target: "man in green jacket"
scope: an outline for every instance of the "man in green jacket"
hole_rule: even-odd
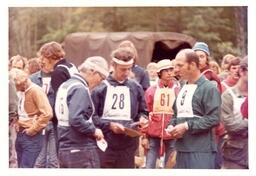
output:
[[[174,115],[167,129],[167,130],[173,137],[177,139],[176,144],[177,155],[175,168],[200,169],[214,169],[215,167],[216,143],[213,134],[213,127],[219,124],[221,100],[220,94],[215,86],[200,73],[199,64],[199,58],[193,50],[189,49],[184,49],[177,54],[175,60],[175,70],[180,76],[182,80],[186,80],[186,84],[181,89],[174,104]]]

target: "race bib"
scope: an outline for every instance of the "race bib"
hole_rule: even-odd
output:
[[[197,87],[197,85],[195,84],[187,84],[183,86],[183,87],[179,93],[176,101],[177,113],[177,118],[184,117],[194,117],[192,105],[192,99],[195,91]]]
[[[51,77],[43,77],[42,80],[42,88],[45,93],[48,94],[50,87],[50,85]]]
[[[104,108],[103,113],[103,119],[120,120],[131,120],[131,109],[130,92],[129,88],[126,86],[115,86],[115,87],[111,85],[106,81],[104,82],[108,85],[107,90],[107,91]]]
[[[172,108],[175,98],[175,93],[173,88],[160,88],[158,87],[155,92],[154,99],[153,108],[153,112],[156,113],[160,113],[173,114],[173,112]]]
[[[26,93],[22,92],[18,91],[17,93],[18,99],[18,111],[19,119],[23,120],[27,120],[29,119],[27,114],[24,108],[25,94]]]
[[[58,120],[58,125],[63,126],[70,126],[69,123],[69,111],[67,103],[67,95],[69,90],[74,86],[79,84],[84,85],[81,83],[75,83],[68,86],[67,86],[64,84],[61,85],[58,90],[56,98],[55,109],[55,113]],[[84,86],[86,90],[88,89]],[[91,121],[91,119],[88,120]],[[87,101],[89,100],[84,100]]]
[[[19,119],[22,120],[29,120],[29,117],[26,111],[25,110],[25,93],[33,87],[34,86],[33,84],[24,91],[26,92],[17,91],[18,101],[18,111]]]

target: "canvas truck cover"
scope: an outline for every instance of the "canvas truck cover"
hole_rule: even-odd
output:
[[[174,59],[179,50],[186,48],[192,48],[192,47],[196,41],[193,37],[186,35],[178,33],[170,32],[110,32],[106,33],[100,32],[83,32],[79,33],[72,33],[66,36],[66,37],[62,44],[66,53],[66,58],[77,66],[81,64],[87,57],[94,56],[101,56],[110,61],[110,56],[112,51],[117,48],[120,43],[125,40],[129,40],[133,42],[138,52],[138,58],[136,62],[139,65],[145,68],[148,63],[152,61],[158,62],[156,61],[163,59]]]

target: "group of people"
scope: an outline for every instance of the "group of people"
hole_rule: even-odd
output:
[[[32,74],[25,70],[25,62],[19,67],[15,66],[17,55],[11,59],[9,75],[9,115],[10,139],[10,167],[17,153],[17,167],[24,168],[135,168],[139,145],[144,148],[145,162],[143,168],[156,168],[157,159],[163,160],[163,167],[206,169],[229,168],[248,168],[248,93],[247,58],[241,59],[232,55],[224,62],[228,64],[225,76],[219,77],[210,67],[210,51],[207,44],[203,42],[197,42],[192,49],[184,49],[178,52],[174,60],[164,59],[148,65],[146,70],[136,64],[138,54],[135,45],[130,41],[123,41],[112,51],[110,64],[102,56],[94,56],[87,58],[77,67],[65,59],[65,53],[61,45],[56,42],[50,42],[43,45],[40,49],[38,58],[40,70]],[[135,132],[131,136],[130,131]]]

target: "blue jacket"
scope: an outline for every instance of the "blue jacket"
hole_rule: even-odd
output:
[[[215,137],[214,139],[213,128],[219,124],[220,120],[221,97],[216,86],[213,84],[203,76],[202,76],[194,83],[198,86],[195,91],[192,98],[192,109],[194,117],[177,117],[177,98],[173,106],[174,114],[171,123],[174,126],[181,123],[187,122],[189,129],[185,133],[182,138],[177,139],[176,144],[176,150],[182,152],[210,152],[217,151]],[[180,90],[178,97],[181,93]]]
[[[43,82],[42,79],[43,78],[45,73],[41,72],[43,71],[39,71],[35,73],[34,73],[31,75],[30,76],[31,81],[41,87],[42,87]],[[50,104],[53,109],[54,103],[54,92],[51,86],[50,87],[49,91],[47,95],[47,96]]]
[[[142,87],[145,92],[150,86],[150,81],[148,73],[141,67],[140,66],[135,64],[132,68],[132,72],[135,74],[135,78]]]
[[[30,76],[31,81],[41,87],[42,87],[43,81],[44,80],[42,80],[45,75],[45,77],[50,76],[48,77],[52,76],[50,74],[48,75],[40,70],[41,71],[36,72],[31,75]],[[47,96],[50,104],[52,108],[54,110],[55,95],[54,92],[52,88],[52,86],[50,86]],[[55,125],[57,124],[57,120],[54,112],[53,110],[53,118],[52,117],[50,121],[52,121]]]
[[[96,140],[94,136],[95,130],[96,129],[91,119],[92,115],[94,111],[94,107],[90,97],[90,93],[86,82],[79,74],[75,74],[68,80],[62,84],[58,91],[62,88],[65,88],[72,85],[68,91],[66,99],[66,103],[68,107],[68,118],[67,120],[68,126],[61,126],[57,111],[55,112],[59,121],[58,128],[59,145],[59,149],[70,149],[86,147],[89,148],[97,148],[96,144]],[[56,101],[60,101],[57,98]],[[58,92],[57,95],[58,97]]]
[[[93,116],[93,118],[95,125],[102,129],[105,137],[108,143],[108,147],[119,150],[119,149],[132,148],[134,147],[136,150],[136,138],[132,138],[124,134],[115,134],[111,131],[109,126],[111,122],[115,120],[110,120],[102,119],[103,112],[106,99],[107,87],[106,83],[102,82],[100,85],[95,88],[92,92],[92,98],[95,108],[95,112]],[[107,78],[107,80],[111,86],[125,86],[129,88],[130,93],[131,105],[130,103],[131,109],[131,121],[116,120],[115,122],[121,123],[122,124],[127,127],[133,122],[139,121],[140,116],[147,116],[148,114],[144,97],[144,92],[141,86],[136,81],[132,80],[126,80],[122,83],[120,83],[113,79],[111,75]]]

